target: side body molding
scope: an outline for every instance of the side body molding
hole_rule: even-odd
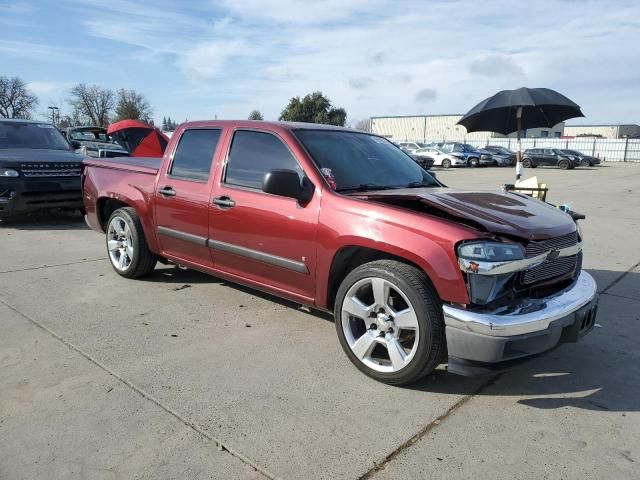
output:
[[[158,225],[157,230],[158,234],[167,236],[199,245],[205,245],[212,249],[231,253],[293,271],[304,274],[309,274],[308,266],[305,263],[297,261],[248,248],[199,236]]]

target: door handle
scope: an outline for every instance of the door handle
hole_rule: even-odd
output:
[[[217,197],[213,199],[213,204],[217,205],[221,207],[230,208],[236,206],[235,201],[233,201],[230,197],[226,196],[220,196],[222,197]]]
[[[164,196],[167,197],[171,197],[176,195],[176,191],[170,186],[165,186],[165,187],[159,190],[159,193]]]

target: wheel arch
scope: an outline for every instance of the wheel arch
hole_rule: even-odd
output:
[[[145,239],[150,250],[155,253],[158,254],[157,244],[157,240],[154,233],[152,213],[147,207],[146,203],[142,203],[143,207],[141,208],[140,202],[136,202],[130,199],[122,197],[99,197],[96,203],[97,217],[102,228],[106,233],[107,223],[109,218],[113,212],[120,208],[128,207],[134,209],[138,215]]]
[[[415,267],[424,273],[427,279],[437,293],[437,290],[428,271],[415,261],[403,256],[385,250],[372,248],[355,244],[343,246],[335,252],[330,267],[327,282],[325,305],[328,310],[333,311],[338,290],[342,282],[347,275],[356,268],[366,263],[378,260],[394,260]]]

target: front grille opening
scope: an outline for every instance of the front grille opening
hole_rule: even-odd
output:
[[[63,177],[79,177],[81,174],[81,164],[77,163],[51,163],[35,164],[25,163],[20,166],[21,174],[26,178],[40,178]]]
[[[530,285],[556,278],[563,277],[575,271],[579,264],[579,255],[567,257],[560,257],[553,260],[547,261],[522,273],[520,282],[524,285]],[[567,248],[578,244],[578,235],[577,231],[566,235],[545,240],[529,242],[526,247],[526,257],[532,257],[540,255],[552,250]]]
[[[597,306],[593,308],[588,310],[583,316],[581,320],[580,331],[581,333],[590,329],[594,326],[597,310]]]

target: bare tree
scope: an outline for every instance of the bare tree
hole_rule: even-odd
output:
[[[144,95],[133,90],[120,89],[117,93],[117,103],[115,111],[116,116],[116,120],[132,119],[141,120],[148,122],[152,121],[151,117],[153,113],[148,101]]]
[[[114,91],[95,85],[88,86],[82,83],[75,86],[71,89],[69,102],[74,111],[72,115],[81,119],[85,123],[89,123],[96,126],[106,127],[109,122],[109,117],[110,113],[114,107],[115,99]]]
[[[355,129],[357,129],[366,132],[371,132],[371,123],[370,119],[365,119],[358,121],[355,125]]]
[[[262,114],[259,110],[252,110],[248,117],[249,120],[264,120],[264,118]]]
[[[0,117],[9,118],[15,118],[30,119],[35,108],[39,102],[37,97],[27,89],[26,83],[18,77],[10,77],[0,76]]]

